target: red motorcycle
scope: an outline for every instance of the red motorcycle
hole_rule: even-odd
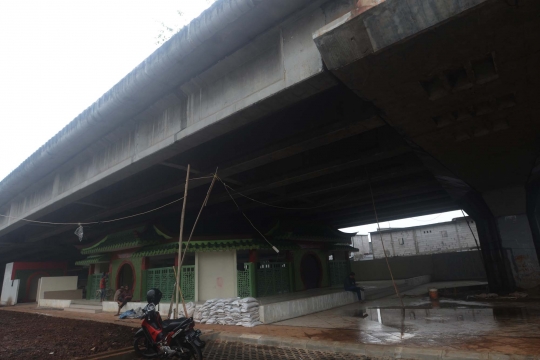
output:
[[[141,327],[135,335],[134,348],[137,354],[146,358],[178,358],[188,360],[203,360],[202,351],[205,345],[204,341],[200,340],[201,331],[194,329],[195,323],[192,317],[188,318],[182,318],[171,320],[162,320],[158,311],[156,311],[156,306],[161,300],[162,294],[159,289],[150,289],[147,294],[148,305],[143,309],[144,315]]]

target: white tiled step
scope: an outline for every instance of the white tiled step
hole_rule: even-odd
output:
[[[79,309],[98,310],[102,310],[102,306],[100,305],[90,305],[78,304],[74,304],[72,303],[69,307],[70,308],[75,309]]]
[[[103,311],[100,309],[88,309],[78,308],[66,307],[68,308],[64,308],[64,311],[76,312],[83,313],[100,313]]]

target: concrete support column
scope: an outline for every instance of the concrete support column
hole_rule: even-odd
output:
[[[502,250],[511,263],[511,267],[514,280],[517,287],[525,289],[532,288],[540,285],[540,266],[538,261],[537,252],[533,237],[533,233],[527,212],[526,203],[526,191],[524,187],[512,187],[484,193],[483,196],[491,211],[495,217],[499,234],[501,238]]]
[[[515,282],[511,268],[511,264],[502,245],[502,241],[500,236],[497,222],[486,202],[479,193],[469,188],[464,188],[459,197],[459,204],[476,222],[479,241],[481,246],[482,260],[491,293],[507,293],[515,290]]]
[[[527,215],[532,237],[532,240],[535,247],[536,256],[540,261],[540,175],[537,175],[535,180],[530,182],[527,187],[526,196],[526,201]],[[540,169],[537,168],[537,172],[540,172]]]

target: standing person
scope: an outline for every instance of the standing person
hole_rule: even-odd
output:
[[[100,292],[101,290],[100,297],[100,301],[103,302],[106,298],[106,282],[107,284],[108,273],[106,272],[104,272],[100,280]]]
[[[347,291],[356,292],[358,297],[358,301],[362,302],[362,296],[361,291],[365,289],[361,287],[356,286],[355,273],[351,272],[348,277],[345,278],[344,283],[344,289]]]

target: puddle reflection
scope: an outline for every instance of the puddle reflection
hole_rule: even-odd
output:
[[[407,333],[437,331],[448,331],[458,333],[462,331],[470,331],[474,332],[502,326],[511,322],[528,320],[530,315],[527,307],[504,307],[496,306],[492,307],[479,305],[465,305],[458,303],[454,303],[434,301],[430,301],[412,306],[402,307],[383,307],[367,308],[354,311],[352,316],[370,321],[376,322],[382,325],[393,328],[400,332],[402,336]]]

